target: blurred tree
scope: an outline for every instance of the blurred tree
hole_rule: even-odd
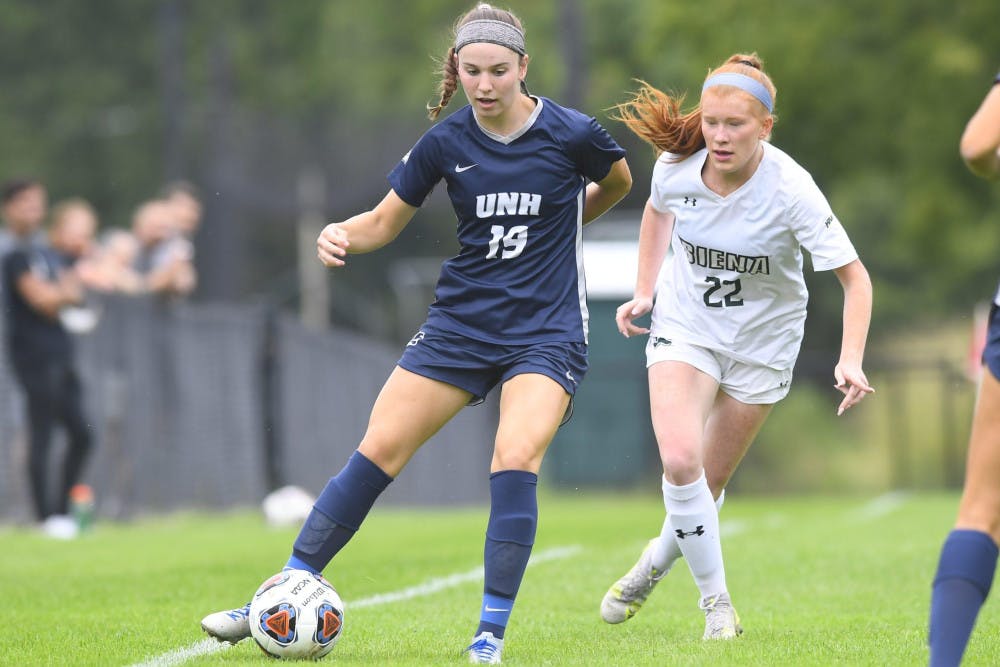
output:
[[[204,189],[207,216],[198,240],[203,297],[230,299],[262,294],[293,304],[297,294],[294,222],[298,214],[297,185],[303,172],[317,167],[325,174],[328,218],[340,219],[379,201],[388,187],[384,176],[429,125],[423,107],[435,99],[440,60],[448,47],[453,20],[474,3],[454,0],[372,1],[114,0],[86,4],[74,0],[0,0],[0,70],[5,105],[0,106],[0,178],[26,173],[44,178],[57,198],[75,193],[95,201],[106,224],[126,225],[132,209],[170,177],[189,177]],[[607,116],[607,108],[624,99],[639,79],[688,95],[694,104],[705,73],[735,51],[758,51],[779,87],[774,142],[810,170],[848,228],[876,282],[875,334],[918,321],[962,313],[992,294],[1000,236],[994,231],[1000,193],[967,174],[956,153],[961,128],[999,64],[1000,4],[992,0],[885,0],[876,13],[862,0],[762,0],[752,6],[733,0],[708,0],[695,6],[651,0],[562,0],[553,3],[513,0],[507,3],[525,22],[532,61],[528,79],[531,90],[593,113],[628,148],[636,185],[624,205],[638,210],[645,200],[654,155]],[[335,320],[384,335],[394,329],[389,266],[404,256],[446,256],[454,251],[454,219],[440,188],[396,243],[371,256],[352,258],[352,269],[332,276]],[[839,337],[839,288],[829,276],[809,280],[814,297],[806,345],[830,349]],[[466,103],[459,92],[449,110]]]
[[[0,78],[3,82],[3,103],[0,107],[0,133],[3,149],[0,153],[0,179],[25,173],[45,180],[55,197],[82,194],[96,204],[106,222],[125,224],[135,203],[135,193],[160,179],[162,166],[161,123],[158,106],[159,83],[155,75],[155,41],[150,39],[155,6],[151,1],[107,0],[96,12],[91,5],[70,0],[47,0],[43,2],[3,0],[0,5]]]

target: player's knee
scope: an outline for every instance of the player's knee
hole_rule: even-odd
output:
[[[392,477],[396,477],[409,460],[415,450],[411,450],[396,443],[369,437],[367,434],[358,447],[358,451],[387,474]]]
[[[703,465],[700,455],[696,452],[683,450],[673,450],[661,453],[664,475],[668,480],[675,484],[684,484],[688,480],[693,481],[700,476]]]
[[[494,452],[492,463],[492,470],[518,470],[537,473],[540,468],[543,452],[538,452],[526,449],[501,449],[498,447]]]
[[[508,470],[517,470],[538,473],[543,458],[549,442],[539,435],[512,434],[500,428],[495,441],[491,469],[495,471]]]

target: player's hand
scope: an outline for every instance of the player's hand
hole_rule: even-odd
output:
[[[845,395],[838,408],[837,415],[841,415],[848,409],[859,403],[865,396],[876,391],[870,385],[860,365],[841,362],[836,367],[834,372],[836,381],[835,387]]]
[[[634,319],[647,314],[652,310],[652,300],[648,298],[635,298],[618,307],[616,311],[615,319],[619,332],[627,338],[636,335],[649,333],[649,329],[638,326],[633,323]]]
[[[347,249],[350,245],[345,231],[336,223],[331,223],[324,228],[317,239],[317,251],[319,260],[327,267],[340,267],[345,265],[344,258],[347,254]]]

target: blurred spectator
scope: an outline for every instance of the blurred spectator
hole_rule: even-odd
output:
[[[28,472],[35,514],[49,536],[65,538],[76,536],[75,524],[68,516],[68,492],[79,480],[92,446],[91,434],[83,409],[82,388],[74,362],[73,340],[60,319],[60,311],[83,302],[84,291],[72,265],[74,256],[85,243],[86,235],[64,223],[52,229],[51,245],[20,243],[3,258],[1,274],[8,288],[4,291],[7,349],[15,375],[26,397],[29,437]],[[39,200],[38,193],[44,191],[36,183],[32,208],[20,202],[31,214],[16,213],[12,218],[17,222],[16,235],[19,240],[33,239],[44,216],[44,197]],[[49,457],[54,427],[60,423],[67,431],[67,445],[55,497],[49,483]]]
[[[134,267],[143,278],[145,287],[148,291],[167,296],[185,296],[191,293],[196,285],[196,275],[193,263],[193,248],[189,240],[183,239],[176,221],[174,208],[165,200],[158,199],[146,202],[138,207],[133,217],[132,231],[140,247]]]
[[[87,201],[81,198],[71,198],[58,203],[52,207],[49,243],[60,256],[65,266],[71,266],[83,292],[80,305],[68,305],[59,310],[59,316],[64,326],[72,333],[87,333],[97,325],[98,311],[96,307],[86,303],[87,290],[99,288],[96,284],[99,280],[95,258],[96,247],[94,241],[98,223],[96,211]]]
[[[143,278],[135,268],[139,249],[138,241],[131,232],[118,228],[111,228],[102,233],[98,246],[92,257],[84,280],[91,289],[101,292],[115,292],[127,294],[136,294],[144,291]]]
[[[59,202],[52,207],[50,237],[59,237],[58,241],[49,241],[54,245],[59,245],[73,259],[77,274],[85,286],[89,285],[87,276],[91,273],[94,254],[94,239],[98,223],[96,211],[86,200],[75,198]]]
[[[75,270],[85,288],[95,292],[119,292],[134,294],[143,290],[142,279],[133,267],[138,251],[138,244],[130,232],[120,229],[112,229],[105,232],[100,243],[95,243],[95,236],[98,226],[98,217],[96,211],[85,199],[73,198],[56,204],[52,211],[52,233],[60,236],[59,244],[66,254],[74,258]]]
[[[30,179],[16,179],[5,182],[0,188],[0,211],[5,225],[0,231],[0,259],[14,248],[29,242],[38,243],[43,241],[40,229],[46,213],[47,195],[45,188],[40,182]]]
[[[175,181],[165,185],[161,192],[161,198],[168,203],[171,208],[178,236],[192,243],[200,226],[202,215],[202,206],[197,189],[190,183],[186,181]]]
[[[170,206],[174,225],[174,233],[167,245],[171,248],[170,252],[189,257],[189,262],[191,266],[191,279],[196,278],[197,273],[194,262],[195,252],[195,238],[200,226],[202,218],[202,207],[199,194],[194,185],[186,181],[181,180],[168,183],[161,190],[161,197]],[[196,286],[192,283],[192,289]]]
[[[0,215],[4,221],[0,231],[0,269],[3,258],[11,251],[26,244],[42,242],[41,224],[46,213],[47,195],[44,187],[36,180],[25,178],[10,179],[0,186]],[[0,431],[11,435],[10,443],[2,443],[5,447],[9,445],[12,451],[23,452],[27,450],[27,428],[22,418],[25,411],[19,396],[11,396],[8,390],[13,390],[12,382],[0,381],[0,419],[4,420],[7,428]],[[0,301],[5,289],[3,271],[0,270]],[[10,371],[1,363],[0,367],[6,376]],[[5,326],[0,326],[1,332]]]

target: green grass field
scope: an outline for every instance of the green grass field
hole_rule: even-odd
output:
[[[606,587],[631,566],[645,542],[659,527],[662,507],[655,496],[543,495],[534,561],[528,568],[507,635],[505,665],[925,665],[925,639],[931,576],[958,499],[952,495],[892,495],[879,498],[729,498],[722,514],[729,586],[746,632],[733,642],[702,643],[703,622],[691,576],[683,564],[673,570],[637,617],[617,627],[603,624],[597,608]],[[101,523],[76,542],[53,542],[25,528],[0,528],[0,589],[3,595],[0,664],[135,665],[273,665],[250,640],[233,647],[206,642],[198,624],[204,613],[244,602],[264,578],[284,564],[296,530],[267,528],[257,513],[153,517],[125,524]],[[360,533],[325,572],[346,601],[345,633],[326,662],[356,665],[463,665],[461,651],[474,631],[480,602],[482,541],[486,508],[422,511],[377,507]],[[1000,665],[1000,607],[992,598],[982,611],[965,663],[971,665]]]

